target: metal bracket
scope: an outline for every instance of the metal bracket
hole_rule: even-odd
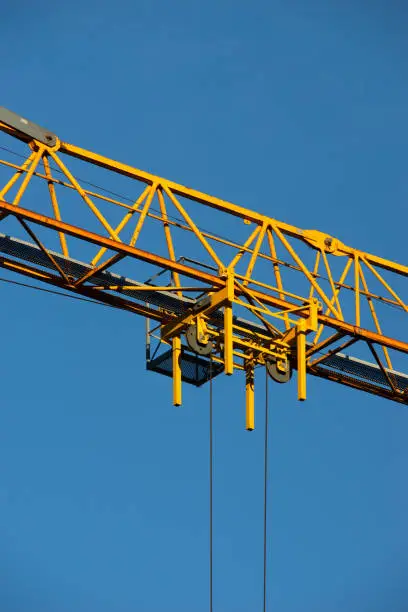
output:
[[[51,147],[56,146],[58,140],[56,135],[34,123],[29,121],[23,117],[3,107],[0,107],[0,122],[16,130],[22,134],[28,137]]]
[[[318,248],[327,253],[334,255],[343,255],[346,253],[342,250],[345,248],[343,243],[339,240],[323,232],[316,230],[304,230],[302,233],[302,239],[306,242],[310,244],[315,248]]]

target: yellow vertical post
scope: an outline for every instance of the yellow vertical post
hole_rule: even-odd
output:
[[[303,401],[306,399],[306,321],[302,319],[297,322],[297,365],[298,387],[298,400]]]
[[[354,258],[354,269],[355,275],[354,273],[355,289],[355,312],[356,326],[360,328],[360,266],[359,257],[357,253],[355,253]]]
[[[251,360],[246,365],[246,430],[250,431],[254,430],[255,426],[254,403],[254,366]]]
[[[181,337],[174,337],[172,340],[172,355],[173,377],[173,406],[181,406],[182,402],[181,373],[181,366],[180,362],[181,350]]]
[[[310,301],[309,318],[305,321],[308,331],[315,332],[318,330],[318,321],[319,303],[317,299],[312,298]]]
[[[229,304],[227,304],[224,309],[224,371],[226,375],[233,375],[233,344],[232,340],[233,328],[233,319],[232,306]]]
[[[233,375],[233,317],[232,304],[234,297],[234,276],[232,271],[228,271],[227,276],[227,293],[228,301],[224,308],[224,371],[226,375]]]

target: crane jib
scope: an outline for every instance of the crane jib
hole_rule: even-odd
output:
[[[0,266],[7,270],[155,321],[155,327],[147,329],[146,344],[147,368],[173,378],[173,404],[182,404],[181,381],[200,386],[215,376],[241,371],[245,374],[246,422],[248,430],[254,427],[254,371],[261,365],[275,382],[288,382],[297,370],[298,399],[306,399],[306,377],[312,375],[402,403],[408,403],[408,369],[404,360],[408,347],[403,334],[408,308],[405,282],[408,266],[351,247],[323,231],[303,229],[60,140],[56,134],[0,106],[0,131],[3,138],[14,138],[21,152],[1,147],[9,156],[0,162]],[[127,195],[118,194],[118,179],[132,187]],[[15,219],[22,235],[15,233]],[[86,182],[87,171],[94,182]],[[388,315],[392,307],[395,317]]]

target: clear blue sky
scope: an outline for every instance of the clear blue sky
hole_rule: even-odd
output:
[[[350,244],[406,263],[408,108],[408,7],[404,1],[197,1],[72,2],[66,3],[7,3],[2,9],[0,48],[2,93],[0,103],[56,131],[64,139],[247,206],[301,227],[325,230]],[[10,286],[1,286],[2,323],[0,434],[0,609],[6,612],[92,612],[201,612],[208,609],[208,389],[185,389],[185,405],[172,409],[170,381],[144,370],[143,319]],[[308,402],[297,404],[294,384],[271,389],[271,420],[268,611],[288,612],[403,612],[408,609],[408,534],[407,523],[408,413],[406,408],[322,381],[310,380]],[[262,553],[263,379],[259,379],[257,430],[250,435],[243,430],[243,380],[239,376],[215,382],[214,612],[253,612],[262,606]]]

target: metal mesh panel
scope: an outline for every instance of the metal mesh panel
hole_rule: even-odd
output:
[[[356,381],[366,381],[374,387],[390,388],[387,380],[380,368],[375,364],[356,359],[340,353],[329,357],[315,368],[321,373],[328,372],[340,374],[345,378]],[[165,291],[141,291],[121,290],[120,293],[142,303],[146,302],[179,315],[183,314],[195,304],[195,300],[187,297],[180,297]],[[34,244],[8,236],[0,233],[0,252],[30,262],[47,269],[54,269],[53,265],[43,252]],[[209,361],[197,356],[186,353],[183,357],[182,367],[184,380],[198,386],[209,379]],[[67,258],[59,253],[50,251],[66,274],[77,278],[93,268],[87,264],[71,258]],[[112,284],[122,286],[127,285],[142,286],[140,282],[106,271],[98,273],[90,279],[91,284],[104,285]],[[246,320],[239,317],[234,317],[234,322],[248,331],[240,331],[240,335],[250,337],[252,332],[265,332],[264,326],[258,323]],[[150,362],[149,368],[171,376],[171,354],[168,363],[163,355]],[[408,376],[391,370],[387,370],[397,388],[402,391],[408,390]],[[221,330],[223,326],[223,314],[219,311],[211,314],[211,322]],[[219,364],[213,364],[214,374],[218,373]]]
[[[210,360],[189,352],[182,346],[180,362],[183,381],[198,387],[202,385],[222,372],[224,368],[222,364],[213,362],[210,365]],[[146,366],[148,370],[154,371],[172,377],[172,350],[170,349],[159,356],[147,362]],[[212,374],[210,377],[210,369]]]
[[[183,314],[195,304],[196,300],[184,296],[180,297],[164,291],[139,291],[121,290],[120,293],[143,303],[147,302],[170,311],[176,314]],[[32,243],[1,234],[0,235],[0,252],[35,264],[48,269],[55,270],[54,266],[38,246]],[[85,263],[62,255],[53,251],[49,251],[67,275],[71,275],[77,278],[93,268]],[[129,285],[142,286],[140,282],[106,271],[97,274],[88,281],[94,285],[105,284],[113,284],[121,286]],[[253,332],[265,333],[265,327],[255,322],[248,321],[239,317],[234,317],[234,322],[249,331],[240,331],[240,335],[250,338]],[[214,311],[211,316],[211,322],[218,328],[223,328],[223,313]]]
[[[383,372],[377,365],[341,354],[337,354],[329,357],[320,364],[317,369],[322,370],[329,370],[332,372],[342,372],[351,376],[352,380],[363,380],[368,381],[376,385],[389,388],[390,386]],[[387,369],[386,371],[397,388],[402,391],[408,389],[408,377],[404,374]]]
[[[178,314],[182,314],[194,304],[194,300],[190,298],[173,295],[164,291],[159,292],[155,291],[141,291],[121,290],[120,293],[143,303],[147,302],[154,305]],[[34,244],[11,237],[0,234],[0,252],[4,253],[49,269],[55,269],[52,263],[40,249]],[[49,251],[67,275],[71,275],[75,277],[79,277],[93,268],[87,264],[67,257],[53,251]],[[128,285],[141,286],[141,283],[107,271],[101,272],[92,277],[89,282],[95,285],[116,285],[123,286]]]

